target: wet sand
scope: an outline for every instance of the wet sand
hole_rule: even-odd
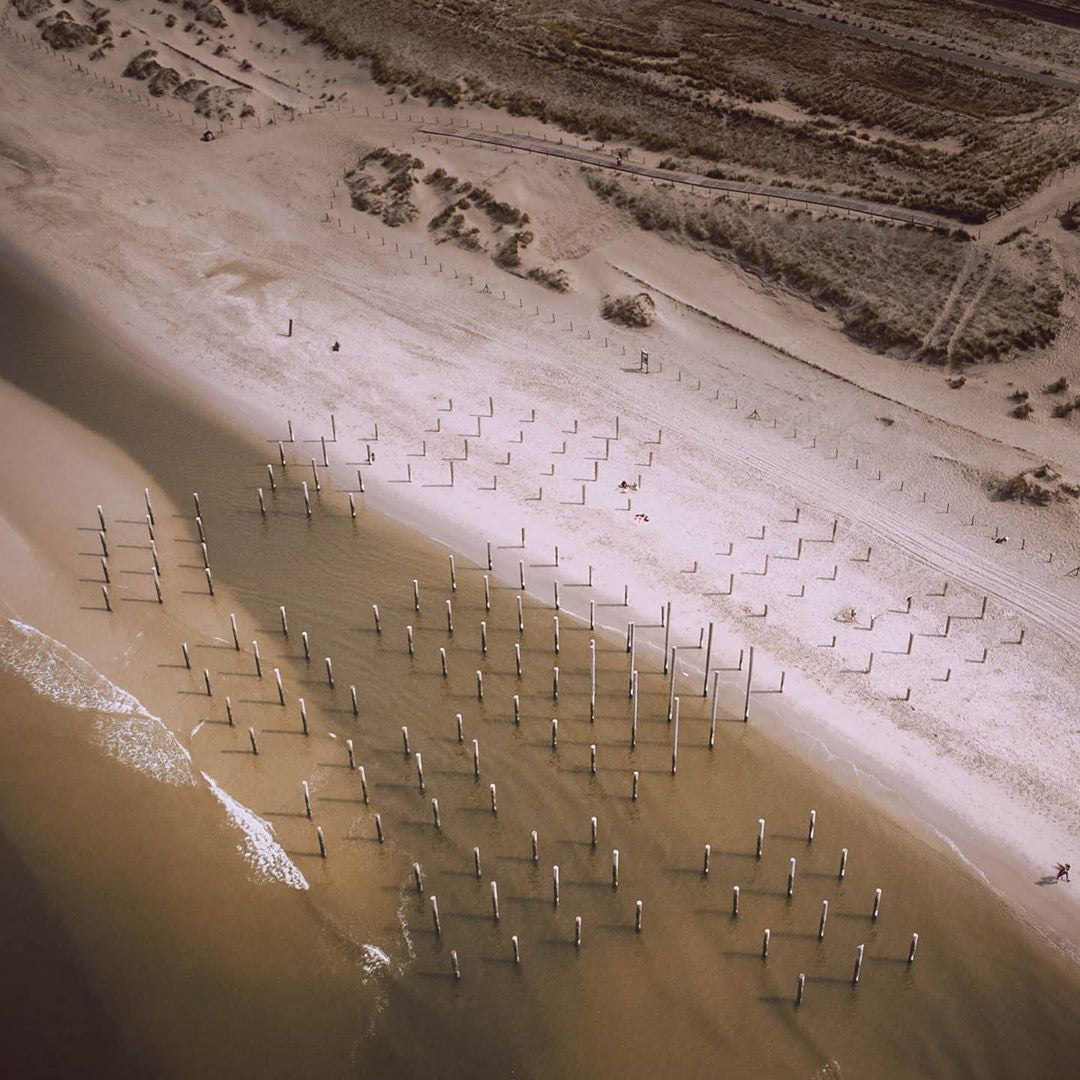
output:
[[[721,1066],[751,1077],[808,1077],[832,1059],[851,1077],[1045,1077],[1079,1058],[1080,980],[1076,969],[1024,927],[954,858],[808,768],[723,709],[715,750],[707,749],[708,708],[689,674],[682,679],[679,773],[672,777],[667,680],[643,649],[638,749],[632,752],[624,643],[564,617],[560,656],[552,654],[552,607],[527,598],[524,635],[517,634],[514,579],[521,551],[497,550],[491,612],[484,609],[480,569],[459,557],[457,593],[450,593],[446,550],[366,510],[351,522],[334,473],[307,520],[298,486],[311,472],[291,466],[263,520],[252,497],[271,452],[157,379],[40,296],[21,295],[2,374],[65,419],[8,438],[6,450],[49,496],[4,502],[5,514],[70,579],[56,587],[51,630],[122,685],[174,731],[200,771],[271,824],[309,890],[256,879],[205,786],[167,787],[118,765],[81,735],[87,716],[15,689],[2,700],[14,753],[4,755],[5,830],[40,887],[63,910],[71,945],[41,969],[61,981],[78,956],[90,989],[68,1015],[107,1014],[137,1058],[168,1074],[295,1075],[301,1061],[312,1074],[441,1075],[703,1075]],[[144,471],[160,505],[158,534],[167,604],[154,604],[138,478],[126,494],[80,453],[71,424],[86,438],[106,440]],[[95,505],[109,486],[115,613],[101,611],[93,548]],[[199,490],[218,595],[206,594],[190,491]],[[288,704],[253,673],[250,639],[259,639],[265,669],[282,668]],[[598,645],[597,717],[588,722],[588,641]],[[402,748],[401,725],[424,760],[426,791]],[[368,774],[370,806],[346,760],[345,738]],[[365,974],[365,944],[387,951],[389,967]],[[757,818],[767,819],[765,857],[753,858]],[[856,944],[867,944],[861,982],[850,986]],[[825,943],[816,940],[821,900],[831,901]],[[55,765],[55,740],[66,731],[75,750]],[[799,860],[794,898],[784,895],[789,857]],[[228,612],[239,613],[242,652],[229,639]],[[433,933],[428,904],[438,894],[443,936]],[[561,867],[560,906],[551,903],[551,864]],[[296,696],[306,697],[311,735],[302,736]],[[806,1001],[794,1009],[795,976],[807,973]],[[498,881],[501,920],[491,918],[489,881]],[[104,877],[122,883],[123,906],[101,888]],[[921,933],[916,965],[905,964],[911,931]],[[610,885],[611,848],[620,850],[620,886]],[[79,499],[56,497],[81,469]],[[422,865],[425,896],[410,887],[412,862]],[[852,852],[844,882],[835,873],[841,846]],[[300,782],[313,790],[313,822],[305,817]],[[874,888],[884,889],[882,916],[869,919]],[[449,949],[459,951],[463,980],[450,978]],[[480,740],[481,778],[473,778],[471,739]],[[540,833],[539,865],[530,863],[529,830]],[[514,675],[513,644],[523,645],[524,679]],[[329,858],[320,859],[313,826],[324,827]],[[307,444],[288,448],[294,463],[318,453]],[[190,641],[194,671],[180,664],[180,640]],[[332,656],[337,687],[326,686],[322,657]],[[633,932],[635,900],[644,901],[643,933]],[[511,963],[510,934],[520,937],[523,964]],[[763,928],[773,931],[768,962],[759,957]],[[348,709],[348,685],[358,686],[360,717]],[[415,627],[416,658],[405,651],[405,625]],[[560,664],[560,699],[551,701],[552,666]],[[310,633],[313,662],[305,664],[299,631]],[[731,918],[731,887],[740,885],[740,918]],[[231,695],[237,726],[227,725],[222,695]],[[488,656],[480,655],[480,619],[489,625]],[[446,633],[445,600],[454,600],[454,634]],[[713,845],[709,878],[701,874],[704,843]],[[583,917],[583,946],[573,946],[574,916]],[[421,612],[412,610],[412,578],[421,582]],[[430,798],[439,798],[442,829],[432,826]],[[551,717],[560,718],[558,751],[550,748]],[[814,843],[805,838],[810,809],[818,811]],[[251,755],[246,727],[255,726],[261,754]],[[290,635],[278,627],[278,604],[288,608]],[[637,769],[642,793],[630,801],[630,772]],[[662,642],[662,628],[639,628],[644,640]],[[376,841],[373,813],[380,812],[387,843]],[[521,695],[521,725],[513,725],[512,694]],[[440,676],[438,648],[446,648],[450,678]],[[589,775],[589,745],[597,746],[598,776]],[[216,693],[202,692],[202,667],[209,669]],[[476,700],[476,670],[484,670],[484,702]],[[473,846],[481,847],[482,877],[473,874]],[[465,744],[456,742],[456,712],[464,716]],[[490,782],[498,785],[498,815],[490,811]],[[588,820],[597,816],[599,840],[592,848]]]

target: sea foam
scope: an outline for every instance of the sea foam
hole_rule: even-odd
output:
[[[159,717],[152,714],[135,697],[112,682],[83,658],[57,640],[25,623],[11,619],[0,625],[0,665],[26,679],[39,694],[53,701],[95,714],[95,727],[106,750],[124,764],[152,776],[159,781],[178,786],[195,786],[190,754]]]
[[[230,822],[244,834],[243,842],[237,845],[237,849],[258,875],[267,879],[278,880],[294,889],[307,890],[309,885],[301,872],[290,859],[276,838],[272,825],[232,797],[209,774],[202,772],[203,778],[214,795],[225,809]]]

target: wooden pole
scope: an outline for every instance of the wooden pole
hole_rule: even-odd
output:
[[[639,899],[636,901],[635,910],[635,931],[639,933],[642,931],[643,901]]]
[[[283,688],[282,677],[278,668],[274,668],[273,671],[279,699],[279,705],[284,706],[285,704],[285,696]]]
[[[789,899],[793,896],[796,868],[796,859],[793,857],[789,859],[789,869],[786,895]]]
[[[852,977],[852,985],[857,986],[860,980],[861,970],[864,955],[865,945],[861,943],[857,948]]]
[[[704,846],[703,871],[703,875],[707,877],[710,873],[711,853],[711,845],[707,843]]]
[[[635,670],[631,672],[632,702],[631,739],[630,741],[631,750],[635,750],[637,742],[638,720],[638,705],[639,701],[638,688],[638,672]]]
[[[838,876],[841,881],[844,879],[846,872],[846,867],[848,856],[848,848],[842,848],[841,853]]]
[[[876,888],[873,901],[871,918],[875,921],[879,917],[882,897],[882,888]]]
[[[635,770],[632,773],[632,801],[637,801],[638,796],[639,776],[639,771]]]
[[[749,654],[746,685],[745,692],[743,718],[744,722],[748,722],[749,716],[751,685],[754,661],[754,645],[749,646]]]
[[[673,720],[674,708],[676,684],[676,677],[677,647],[672,647],[670,655],[669,688],[667,718],[669,723]]]
[[[714,632],[714,624],[711,620],[708,625],[708,631],[705,664],[703,679],[703,683],[702,698],[706,697],[708,693],[708,683]]]
[[[671,772],[673,776],[677,774],[678,754],[679,726],[679,710],[680,700],[677,696],[674,700],[673,725],[672,747],[671,758]]]
[[[713,683],[708,744],[709,748],[713,749],[715,745],[717,721],[719,672],[714,672],[712,682]]]
[[[357,771],[361,786],[362,794],[365,805],[369,805],[369,793],[366,775],[366,771],[364,766],[359,766]]]
[[[617,889],[619,884],[619,876],[620,854],[618,849],[612,849],[612,867],[611,871],[612,885],[612,889]]]
[[[769,946],[771,933],[770,929],[766,928],[763,932],[761,957],[765,961],[768,957]]]
[[[816,810],[811,810],[810,812],[808,828],[807,843],[812,843],[814,838],[816,823]]]
[[[819,942],[824,940],[829,907],[829,902],[827,899],[822,901],[822,906],[819,924],[818,937]]]
[[[559,868],[557,864],[552,867],[553,895],[553,903],[556,908],[559,906],[560,893],[559,872]]]
[[[765,831],[765,819],[759,819],[756,843],[756,859],[760,860],[762,856],[764,843]]]
[[[262,675],[261,658],[257,641],[252,641],[253,655],[257,677],[261,679]]]

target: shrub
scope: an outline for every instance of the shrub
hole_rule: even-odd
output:
[[[605,295],[601,301],[601,315],[606,319],[629,327],[644,328],[653,324],[655,317],[655,303],[649,293],[641,292],[636,294],[628,294],[620,296]]]

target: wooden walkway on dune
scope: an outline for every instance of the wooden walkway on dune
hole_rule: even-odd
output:
[[[682,185],[693,189],[746,195],[789,204],[800,204],[808,208],[818,207],[876,218],[925,228],[947,230],[958,227],[956,223],[938,216],[826,193],[724,180],[659,168],[627,161],[619,162],[612,154],[523,134],[483,131],[458,127],[423,126],[418,129],[422,134],[451,138],[574,161],[585,165],[662,182]]]

